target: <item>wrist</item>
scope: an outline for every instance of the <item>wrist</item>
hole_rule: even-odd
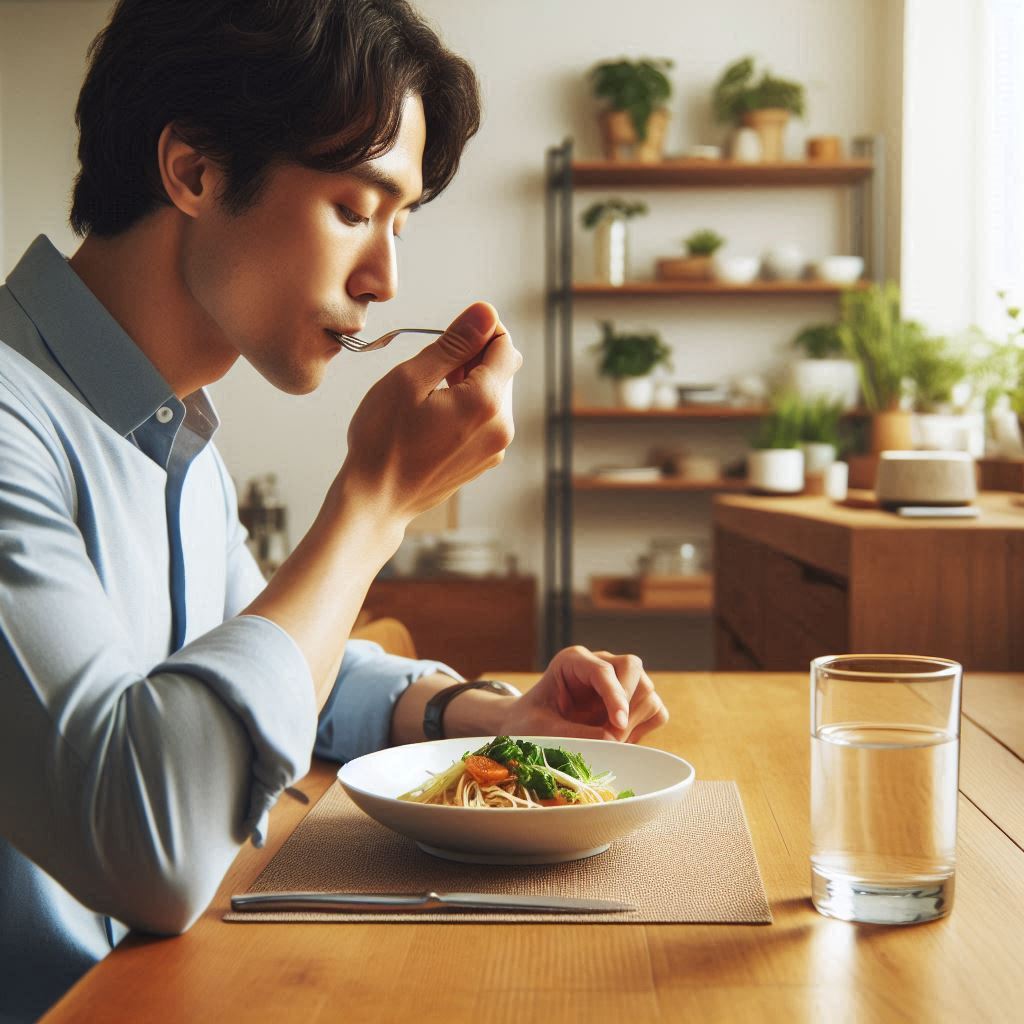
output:
[[[371,490],[356,483],[343,467],[329,489],[313,527],[333,532],[344,523],[346,535],[364,546],[364,550],[375,555],[382,565],[392,556],[404,538],[410,518],[399,514]]]
[[[464,691],[451,700],[445,708],[443,715],[443,732],[445,737],[471,736],[486,735],[491,736],[501,734],[501,724],[520,697],[515,695],[500,694],[480,689]]]

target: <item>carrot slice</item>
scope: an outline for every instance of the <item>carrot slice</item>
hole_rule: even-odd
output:
[[[466,771],[479,785],[490,785],[500,783],[509,779],[511,775],[507,767],[492,759],[482,755],[472,755],[464,761]]]

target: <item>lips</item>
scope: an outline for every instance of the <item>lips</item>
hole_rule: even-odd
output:
[[[339,331],[325,327],[325,332],[329,334],[338,344],[342,344],[342,334],[351,335],[349,336],[357,335],[362,328],[361,326],[356,326],[358,327],[345,328]]]

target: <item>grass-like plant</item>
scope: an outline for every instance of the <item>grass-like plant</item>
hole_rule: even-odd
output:
[[[945,338],[922,336],[912,345],[909,360],[908,375],[912,383],[914,406],[917,411],[932,411],[952,401],[954,388],[968,377],[970,369],[968,353],[956,348]]]
[[[602,338],[591,347],[600,355],[598,370],[601,375],[616,379],[648,376],[657,365],[671,366],[672,351],[662,340],[658,332],[634,333],[618,332],[610,321],[602,321]]]
[[[839,332],[845,351],[857,364],[864,404],[869,411],[876,412],[898,409],[905,381],[911,370],[914,349],[926,335],[920,322],[902,319],[900,308],[900,289],[893,281],[883,285],[873,284],[863,290],[848,290],[842,296]]]
[[[800,432],[800,442],[830,444],[838,449],[840,445],[840,423],[843,411],[842,404],[823,396],[803,404]]]
[[[788,449],[797,448],[802,439],[801,434],[804,421],[804,403],[796,395],[784,394],[775,398],[770,412],[760,420],[757,432],[751,442],[753,448],[761,450],[768,449]]]
[[[683,243],[689,256],[696,257],[711,257],[727,240],[712,229],[703,229],[695,232],[685,239]]]
[[[845,352],[838,325],[834,323],[823,323],[806,327],[796,334],[793,340],[794,347],[802,349],[808,359],[826,359],[838,356],[843,356]]]
[[[773,76],[767,69],[763,71],[759,80],[755,81],[755,63],[753,57],[745,57],[728,66],[722,74],[713,89],[712,100],[715,117],[721,122],[738,123],[742,120],[743,115],[753,110],[772,108],[781,108],[797,116],[803,116],[805,109],[805,88],[799,83]]]
[[[610,109],[624,111],[629,115],[638,140],[645,141],[647,134],[647,122],[652,112],[664,104],[671,94],[672,86],[665,72],[674,66],[674,62],[666,58],[657,59],[647,58],[631,61],[624,58],[619,60],[602,62],[594,66],[590,72],[594,93],[597,97],[608,101]]]
[[[611,197],[605,200],[593,203],[581,214],[581,220],[583,227],[589,230],[595,227],[605,218],[618,216],[628,219],[648,212],[648,205],[642,201],[630,202],[618,197]]]

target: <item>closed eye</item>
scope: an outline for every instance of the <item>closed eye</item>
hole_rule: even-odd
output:
[[[350,208],[342,204],[337,204],[336,207],[340,217],[347,223],[353,226],[368,223],[368,218],[362,217]]]

